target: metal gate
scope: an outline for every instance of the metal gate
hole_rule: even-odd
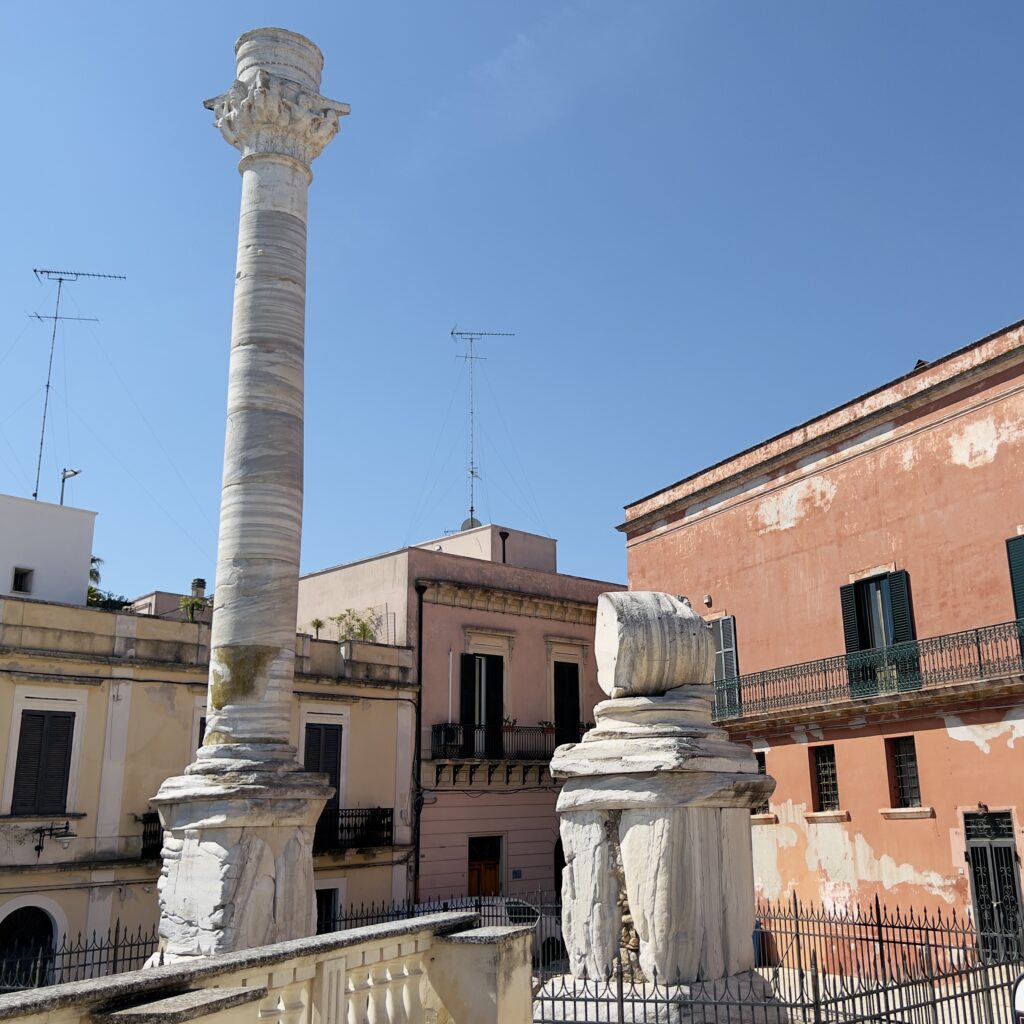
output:
[[[1022,951],[1022,934],[1020,874],[1014,838],[1011,812],[987,812],[964,814],[967,857],[971,871],[971,887],[978,939],[983,955],[988,959],[1017,959]]]

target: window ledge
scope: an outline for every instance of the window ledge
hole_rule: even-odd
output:
[[[907,819],[916,819],[935,818],[934,808],[930,806],[913,806],[911,807],[898,807],[880,808],[879,813],[883,818],[892,820]]]
[[[13,814],[9,813],[0,815],[0,820],[7,821],[41,821],[54,822],[61,819],[68,820],[75,820],[87,818],[86,812],[60,812],[62,813],[44,814]]]
[[[850,813],[846,810],[839,809],[826,811],[804,812],[804,818],[809,823],[832,823],[850,821]]]
[[[750,821],[752,825],[765,824],[778,824],[778,816],[774,813],[759,813],[750,815]]]

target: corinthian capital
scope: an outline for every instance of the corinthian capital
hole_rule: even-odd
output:
[[[227,93],[204,102],[204,106],[214,112],[214,123],[226,140],[245,156],[260,154],[278,154],[291,157],[308,166],[339,131],[339,118],[350,113],[350,105],[328,99],[288,79],[258,69],[248,82],[237,79]]]

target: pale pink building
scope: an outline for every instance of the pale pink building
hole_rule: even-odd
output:
[[[300,580],[298,630],[314,633],[313,620],[323,620],[321,636],[334,637],[338,626],[332,619],[350,609],[384,642],[411,646],[422,663],[420,787],[422,804],[418,849],[419,897],[526,893],[553,889],[559,884],[560,852],[555,804],[558,789],[547,768],[555,744],[576,740],[599,698],[593,647],[595,608],[598,594],[624,586],[557,573],[556,540],[489,524],[415,546],[308,575]],[[416,779],[412,778],[406,805],[396,808],[396,820],[415,829]],[[399,752],[415,743],[415,727],[399,741]],[[410,895],[414,894],[416,852],[409,866]],[[348,771],[374,771],[374,764],[349,765]]]

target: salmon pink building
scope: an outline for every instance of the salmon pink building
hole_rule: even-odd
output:
[[[771,802],[754,815],[755,871],[761,896],[799,896],[839,907],[878,896],[890,904],[952,908],[972,913],[983,927],[997,933],[1019,915],[1024,822],[1024,326],[1017,324],[931,363],[920,363],[903,377],[626,507],[629,588],[687,594],[713,623],[718,646],[716,716],[733,737],[748,741],[778,785]]]
[[[558,789],[548,765],[556,744],[576,741],[602,694],[597,686],[593,642],[597,595],[623,585],[557,573],[555,539],[485,524],[416,546],[310,574],[300,580],[299,630],[313,633],[316,619],[325,635],[357,618],[381,640],[414,649],[421,686],[418,719],[409,718],[407,731],[397,739],[398,754],[411,783],[397,796],[397,822],[413,830],[414,850],[409,867],[410,892],[423,901],[435,896],[527,894],[558,888],[561,865],[556,802]],[[344,761],[345,737],[341,734],[338,758],[348,772],[375,772],[375,764]]]

